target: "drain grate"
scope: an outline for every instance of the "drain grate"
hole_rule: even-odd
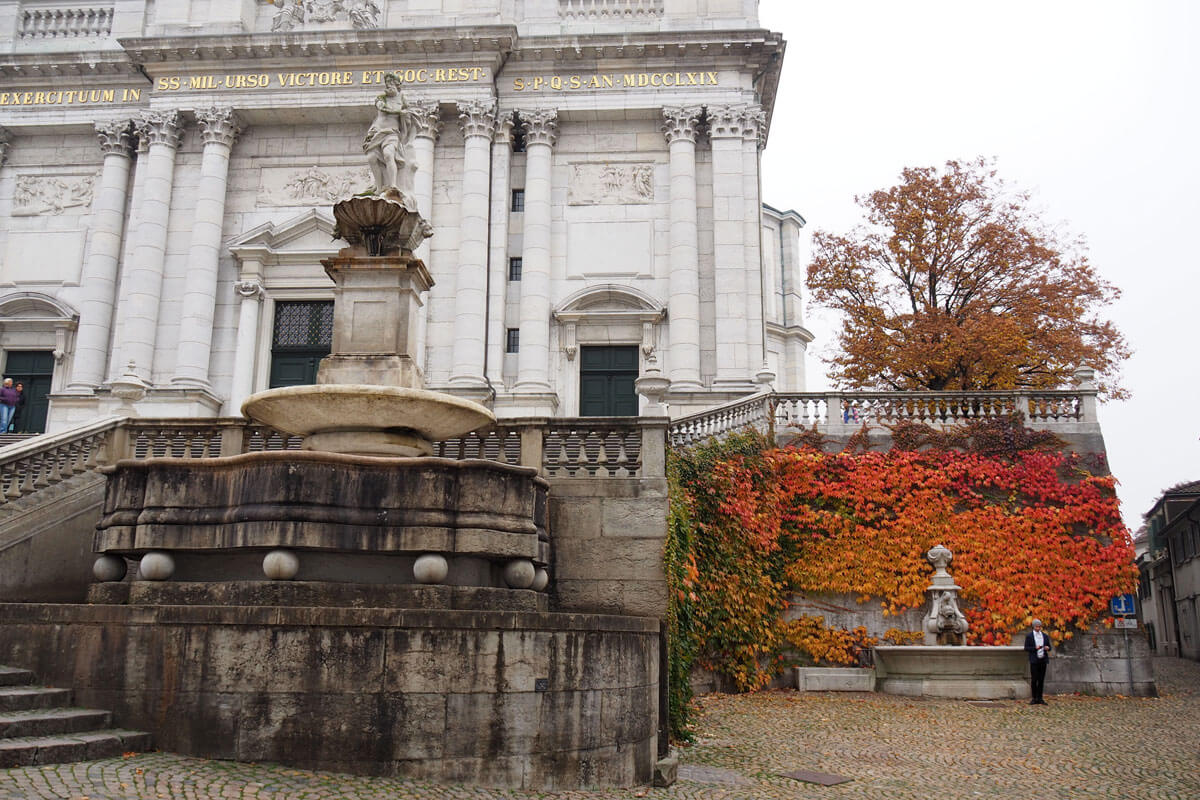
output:
[[[851,781],[854,779],[844,776],[835,774],[812,771],[801,770],[782,774],[785,777],[792,778],[798,781],[826,786],[832,786]]]

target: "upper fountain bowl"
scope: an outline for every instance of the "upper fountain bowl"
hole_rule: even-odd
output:
[[[432,442],[463,435],[495,422],[495,414],[478,403],[437,392],[411,388],[356,384],[319,384],[272,389],[249,396],[242,405],[242,415],[284,432],[304,437],[303,449],[364,455],[401,456],[432,455]]]

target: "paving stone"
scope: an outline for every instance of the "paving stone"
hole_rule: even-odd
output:
[[[66,689],[24,686],[12,686],[10,687],[0,687],[0,712],[50,708],[66,706],[70,703],[72,692]]]
[[[1086,800],[1190,800],[1200,795],[1200,664],[1178,659],[1155,659],[1160,698],[1053,696],[1045,708],[1015,702],[989,705],[866,694],[844,695],[806,694],[788,690],[700,698],[694,745],[680,749],[679,780],[670,787],[536,793],[305,771],[274,765],[219,762],[158,753],[49,766],[24,766],[0,771],[0,800],[162,800],[480,800],[554,798],[565,800],[614,800],[633,797],[698,800],[926,800],[1064,798]],[[782,774],[799,770],[837,774],[853,780],[831,788],[801,783]]]

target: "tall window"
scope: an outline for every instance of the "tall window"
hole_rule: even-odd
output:
[[[317,370],[321,359],[330,353],[333,327],[333,303],[329,301],[303,302],[281,302],[276,304],[273,336],[270,388],[315,383]]]
[[[520,281],[522,276],[523,260],[521,257],[513,257],[509,259],[508,281]]]
[[[519,352],[519,329],[515,328],[510,328],[506,330],[506,353],[515,353]]]
[[[513,212],[523,212],[525,204],[525,191],[522,189],[515,189],[512,191],[511,210]]]

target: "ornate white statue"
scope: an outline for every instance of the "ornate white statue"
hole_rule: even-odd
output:
[[[416,167],[411,143],[418,129],[418,113],[406,106],[400,89],[401,79],[394,73],[388,73],[383,76],[385,91],[376,99],[377,114],[366,135],[363,145],[374,182],[373,193],[383,195],[391,188],[410,198],[413,192]]]

